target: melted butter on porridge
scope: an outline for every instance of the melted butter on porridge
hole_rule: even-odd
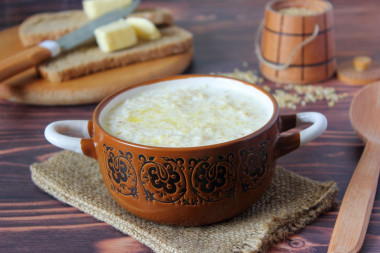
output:
[[[271,114],[268,109],[250,96],[242,92],[229,89],[217,89],[205,84],[192,87],[163,87],[146,90],[120,103],[110,110],[106,117],[103,126],[106,131],[119,138],[131,142],[150,146],[169,147],[189,147],[209,145],[230,141],[247,135],[259,129],[269,121]]]

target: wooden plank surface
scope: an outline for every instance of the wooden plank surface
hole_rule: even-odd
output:
[[[56,200],[38,189],[30,179],[29,164],[40,161],[60,150],[47,143],[43,136],[44,126],[53,121],[67,119],[90,119],[96,104],[76,106],[53,107],[29,106],[0,100],[0,252],[151,252],[151,250],[130,237],[124,235],[108,225]],[[236,68],[244,69],[242,63],[247,61],[249,69],[258,69],[258,63],[253,51],[253,37],[264,12],[265,1],[227,0],[192,1],[146,0],[143,5],[168,7],[173,13],[176,23],[194,33],[194,61],[185,73],[231,72]],[[325,114],[329,122],[327,131],[318,139],[299,150],[279,159],[278,164],[300,174],[316,180],[324,181],[335,180],[339,186],[338,205],[342,198],[363,150],[364,146],[350,125],[348,111],[351,100],[360,87],[346,85],[335,78],[322,84],[334,88],[340,93],[346,92],[350,95],[331,108],[324,101],[297,108],[296,112],[303,111],[318,111]],[[380,23],[380,2],[376,0],[364,0],[359,2],[352,0],[331,1],[334,7],[337,58],[339,63],[361,54],[369,55],[376,61],[380,61],[380,35],[377,31]],[[287,240],[272,247],[268,252],[326,252],[337,215],[339,205],[331,211],[323,215],[300,232]],[[71,1],[13,0],[0,3],[0,29],[4,29],[17,25],[26,17],[34,13],[67,9],[80,8],[80,1]],[[363,247],[361,252],[380,252],[380,195],[378,190]],[[281,113],[293,113],[293,110],[287,109]],[[264,82],[270,86],[275,87],[269,81]]]

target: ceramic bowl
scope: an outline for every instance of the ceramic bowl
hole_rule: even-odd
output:
[[[82,120],[70,120],[53,122],[46,127],[45,134],[48,141],[59,147],[81,153],[92,158],[97,159],[104,182],[113,198],[124,208],[131,213],[150,221],[171,225],[192,226],[209,224],[228,219],[246,210],[261,197],[270,183],[275,169],[276,159],[294,150],[319,136],[327,127],[326,118],[321,114],[314,112],[308,112],[279,116],[279,108],[274,98],[264,90],[246,82],[226,77],[207,75],[182,75],[143,83],[120,91],[103,100],[95,109],[92,121]],[[260,97],[265,104],[271,108],[270,118],[266,124],[256,131],[241,138],[226,142],[207,146],[175,148],[146,146],[118,139],[104,130],[102,121],[112,107],[135,93],[136,89],[145,90],[156,84],[178,85],[184,82],[200,83],[207,82],[217,87],[221,85],[244,90]],[[281,133],[297,126],[312,123],[308,128],[285,136]],[[80,138],[67,135],[66,132],[74,132],[84,137]]]

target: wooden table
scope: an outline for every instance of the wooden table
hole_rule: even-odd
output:
[[[59,150],[48,143],[43,136],[44,126],[53,121],[67,119],[89,119],[96,105],[52,107],[29,106],[0,100],[0,252],[87,252],[111,250],[115,252],[151,252],[151,250],[134,239],[121,233],[112,227],[54,199],[37,188],[31,181],[29,167],[32,163],[44,160]],[[199,1],[180,0],[176,1],[163,0],[159,1],[147,0],[144,5],[167,7],[172,11],[177,24],[186,28],[194,33],[195,54],[192,64],[185,73],[231,72],[236,68],[243,69],[242,63],[247,61],[249,69],[258,69],[257,60],[253,52],[253,37],[260,21],[263,17],[265,1],[223,1],[219,0]],[[360,87],[348,86],[335,79],[322,84],[333,87],[339,92],[347,92],[350,96],[337,103],[332,109],[324,101],[300,107],[296,111],[318,111],[325,114],[329,122],[328,130],[318,139],[299,150],[279,159],[279,164],[297,173],[319,181],[335,180],[339,188],[338,202],[340,202],[364,147],[350,125],[348,111],[352,97]],[[372,56],[374,60],[380,60],[379,32],[380,16],[380,3],[376,0],[367,0],[359,2],[352,0],[338,0],[334,2],[337,55],[338,62],[363,54]],[[269,252],[326,252],[338,211],[338,207],[323,215],[300,232],[287,240],[272,247]],[[0,2],[0,29],[5,29],[18,24],[26,17],[37,12],[42,12],[81,8],[80,1],[68,0],[63,1],[21,0]],[[378,191],[362,252],[380,252],[380,195]],[[283,110],[283,113],[292,113],[292,110]]]

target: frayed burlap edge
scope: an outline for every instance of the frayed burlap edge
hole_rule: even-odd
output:
[[[49,178],[45,178],[43,175],[38,173],[38,170],[34,170],[34,163],[31,167],[32,177],[32,181],[41,189],[55,198],[62,202],[70,205],[77,208],[82,211],[92,216],[96,219],[105,222],[120,231],[125,233],[125,228],[131,226],[132,228],[135,224],[125,224],[125,220],[121,219],[108,219],[108,217],[114,216],[113,213],[107,212],[100,208],[94,205],[90,205],[79,198],[74,198],[73,196],[67,195],[57,189],[56,184],[50,183]],[[143,233],[137,229],[128,229],[128,235],[143,243],[147,246],[151,248],[158,248],[162,247],[161,242],[152,240],[145,240],[150,235],[147,233]]]
[[[280,217],[273,217],[272,221],[267,224],[268,228],[267,234],[261,241],[261,247],[257,250],[250,250],[250,242],[246,241],[240,246],[236,247],[234,252],[251,253],[266,252],[271,246],[275,244],[286,240],[289,236],[294,234],[300,231],[308,224],[315,220],[318,216],[331,209],[336,203],[336,198],[338,190],[335,181],[329,181],[320,184],[324,187],[326,192],[313,204],[308,208],[303,208],[303,210],[297,213],[290,215],[285,214]],[[280,166],[276,169],[282,169]],[[302,176],[295,174],[299,177],[303,177]]]
[[[32,174],[32,179],[35,184],[43,190],[61,201],[77,208],[99,220],[103,221],[114,227],[120,231],[129,235],[153,249],[157,252],[181,252],[171,245],[165,244],[160,240],[151,236],[149,232],[144,229],[144,225],[137,220],[142,220],[136,217],[130,222],[117,216],[114,212],[104,210],[95,205],[90,204],[78,197],[67,194],[58,189],[56,184],[47,176],[40,172],[38,168],[39,164],[34,164],[30,167]],[[233,251],[236,252],[264,252],[273,244],[284,240],[290,235],[295,233],[317,218],[322,213],[330,209],[334,203],[337,191],[335,182],[326,182],[324,183],[318,183],[323,189],[324,194],[312,203],[309,203],[298,212],[291,215],[285,214],[273,218],[268,222],[265,236],[260,239],[261,243],[259,247],[257,245],[251,246],[250,238],[246,238],[240,245],[235,245]],[[297,177],[313,182],[313,181],[293,173],[295,177]],[[152,227],[156,224],[151,223]]]
[[[279,242],[284,241],[291,235],[296,233],[302,229],[308,224],[315,220],[319,215],[325,212],[330,210],[336,203],[337,189],[336,182],[330,181],[322,184],[326,189],[325,194],[319,199],[315,202],[315,204],[308,209],[305,209],[297,214],[290,216],[286,216],[279,218],[275,218],[270,225],[270,231],[267,235],[262,242],[262,246],[259,251],[251,251],[254,252],[265,252],[272,245]]]

